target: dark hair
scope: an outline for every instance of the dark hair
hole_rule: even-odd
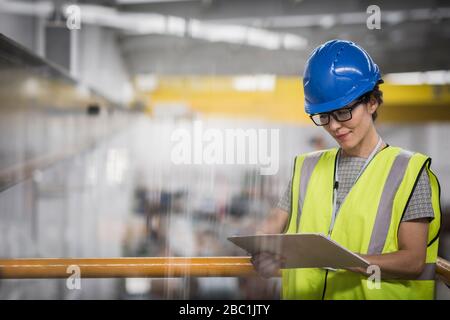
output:
[[[381,78],[377,83],[374,88],[370,91],[366,93],[360,98],[363,103],[368,103],[372,98],[376,100],[379,106],[381,106],[383,102],[383,92],[379,89],[379,85],[383,83],[384,82]],[[373,119],[374,123],[378,116],[377,113],[377,109],[372,115],[372,121]]]

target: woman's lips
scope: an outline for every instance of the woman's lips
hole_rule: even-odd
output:
[[[349,131],[348,133],[340,135],[336,135],[336,138],[340,140],[345,140],[348,136],[350,133]]]

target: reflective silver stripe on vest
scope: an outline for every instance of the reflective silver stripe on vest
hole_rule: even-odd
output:
[[[413,153],[403,150],[402,149],[395,159],[384,186],[379,205],[376,218],[371,237],[368,249],[368,254],[381,254],[384,247],[391,222],[392,209],[395,196],[406,171],[406,169]]]
[[[434,263],[427,263],[423,271],[420,276],[416,279],[414,280],[434,280],[435,278],[436,268],[436,264]]]
[[[305,197],[308,184],[313,171],[318,161],[323,153],[324,152],[317,152],[313,153],[306,156],[303,162],[302,168],[301,169],[300,182],[298,200],[297,216],[296,223],[296,233],[299,229],[299,223],[302,210],[303,204]]]

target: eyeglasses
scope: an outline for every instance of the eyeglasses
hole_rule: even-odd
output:
[[[359,99],[351,106],[342,108],[331,112],[314,114],[315,115],[310,115],[310,117],[314,123],[318,126],[323,126],[329,124],[330,120],[330,116],[332,116],[336,121],[340,122],[344,122],[352,119],[352,111],[361,104],[362,104],[364,99]]]

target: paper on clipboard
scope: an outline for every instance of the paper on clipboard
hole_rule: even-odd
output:
[[[237,236],[230,237],[227,239],[251,254],[255,254],[259,252],[269,252],[281,255],[287,260],[284,268],[328,268],[339,269],[351,267],[361,267],[366,268],[369,266],[369,262],[330,239],[323,234],[313,233],[302,233],[298,234],[271,234],[259,235]]]

